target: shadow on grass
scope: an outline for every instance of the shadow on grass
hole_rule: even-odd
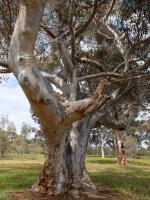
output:
[[[101,172],[96,172],[90,173],[92,179],[94,183],[95,183],[98,185],[110,185],[114,191],[124,194],[127,194],[132,196],[136,195],[139,196],[140,199],[145,200],[145,198],[148,199],[150,199],[150,171],[145,171],[142,169],[137,169],[134,167],[124,167],[122,168],[117,167],[113,168],[110,168]]]

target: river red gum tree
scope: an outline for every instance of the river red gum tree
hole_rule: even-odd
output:
[[[117,110],[115,106],[119,104],[127,92],[130,92],[130,88],[135,87],[137,83],[135,80],[142,77],[149,77],[147,73],[143,74],[142,70],[148,69],[149,63],[145,58],[145,54],[139,58],[130,54],[129,51],[134,54],[132,49],[127,48],[127,44],[123,42],[124,36],[119,34],[112,25],[107,22],[109,16],[113,10],[116,1],[108,2],[108,9],[104,16],[103,21],[99,23],[100,16],[97,10],[105,1],[100,2],[96,0],[87,6],[84,5],[85,2],[81,2],[81,6],[85,9],[90,8],[91,14],[86,21],[80,24],[81,18],[74,25],[74,20],[77,16],[74,11],[77,7],[75,2],[80,4],[80,1],[72,1],[69,7],[71,11],[69,20],[66,31],[63,35],[56,37],[45,25],[41,24],[45,6],[48,1],[51,5],[57,3],[52,0],[22,0],[19,7],[19,13],[11,39],[8,58],[8,62],[0,62],[0,66],[2,66],[1,73],[13,72],[28,99],[34,114],[40,121],[43,133],[45,138],[47,150],[47,159],[45,162],[42,173],[37,182],[33,186],[31,190],[45,194],[58,194],[66,191],[74,193],[89,189],[94,187],[85,169],[85,154],[90,132],[94,128],[98,127],[102,124],[107,127],[118,130],[124,130],[126,127],[124,123],[120,122],[116,116]],[[110,42],[113,39],[115,47],[120,52],[121,61],[111,72],[105,68],[102,64],[95,60],[80,56],[76,53],[76,49],[81,50],[80,41],[80,35],[88,29],[92,22],[95,28],[100,30],[96,32],[104,37]],[[39,60],[35,59],[35,44],[37,40],[40,27],[41,26],[47,35],[55,40],[55,47],[59,52],[60,59],[63,64],[62,68],[65,70],[65,79],[54,73],[52,74],[45,72],[39,64]],[[89,94],[87,98],[82,97],[78,97],[79,83],[91,80],[98,79],[93,95]],[[88,74],[78,77],[78,73],[82,71],[82,65],[88,65],[88,70],[92,67],[98,68],[98,72],[94,74],[86,73]],[[53,84],[62,91],[62,96],[58,98],[52,86]],[[138,60],[143,58],[144,63],[139,70],[135,67]],[[90,26],[89,37],[85,36],[88,42],[91,33],[95,35],[95,29],[91,30]],[[107,30],[105,35],[102,30],[104,26]],[[116,83],[115,87],[110,87]],[[133,64],[132,68],[129,64]],[[93,17],[97,14],[97,17]]]
[[[56,194],[75,189],[80,189],[86,186],[91,186],[89,177],[85,172],[84,157],[85,159],[85,151],[89,134],[94,125],[102,117],[98,115],[87,117],[88,115],[93,113],[97,110],[102,111],[111,98],[103,94],[104,82],[100,83],[93,95],[88,98],[81,100],[68,100],[64,102],[59,101],[55,98],[53,88],[47,84],[46,80],[38,69],[36,61],[34,57],[34,48],[38,33],[46,1],[26,0],[22,0],[20,6],[19,14],[11,40],[8,62],[10,69],[16,77],[30,103],[32,109],[35,115],[39,118],[42,125],[44,135],[46,142],[48,156],[43,168],[43,172],[38,181],[34,185],[32,189],[34,191],[46,194]],[[66,52],[62,52],[64,57],[65,57]],[[80,120],[85,117],[87,119]],[[72,85],[74,85],[73,80],[72,81]]]

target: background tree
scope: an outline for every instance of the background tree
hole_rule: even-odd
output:
[[[20,136],[22,143],[22,147],[23,159],[24,157],[24,153],[27,152],[28,145],[29,135],[31,131],[31,129],[30,125],[24,122],[22,123],[21,132],[21,136],[20,134],[21,138]]]
[[[90,139],[90,143],[96,145],[98,149],[99,146],[101,149],[101,157],[104,158],[105,158],[105,148],[107,147],[112,148],[112,131],[101,126],[101,128],[97,128],[92,130],[91,132]]]
[[[12,153],[12,144],[15,140],[17,137],[16,130],[15,126],[13,122],[9,121],[8,116],[2,116],[0,119],[0,146],[1,156],[2,158],[6,157],[7,152]]]

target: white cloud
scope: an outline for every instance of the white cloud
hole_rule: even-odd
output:
[[[31,116],[30,111],[29,113],[30,107],[28,101],[24,94],[22,90],[13,76],[10,76],[10,77],[6,83],[4,83],[0,84],[0,116],[3,115],[8,115],[9,119],[15,123],[18,132],[20,130],[22,123],[22,122],[26,122],[32,125],[33,126],[37,126],[32,119]]]

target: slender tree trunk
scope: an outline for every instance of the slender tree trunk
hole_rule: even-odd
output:
[[[115,143],[116,149],[117,163],[119,165],[126,165],[127,163],[126,157],[125,154],[125,150],[123,142],[121,138],[121,137],[117,131],[115,131],[114,136]]]
[[[101,150],[101,154],[102,158],[105,158],[104,149],[104,140],[102,138]]]

